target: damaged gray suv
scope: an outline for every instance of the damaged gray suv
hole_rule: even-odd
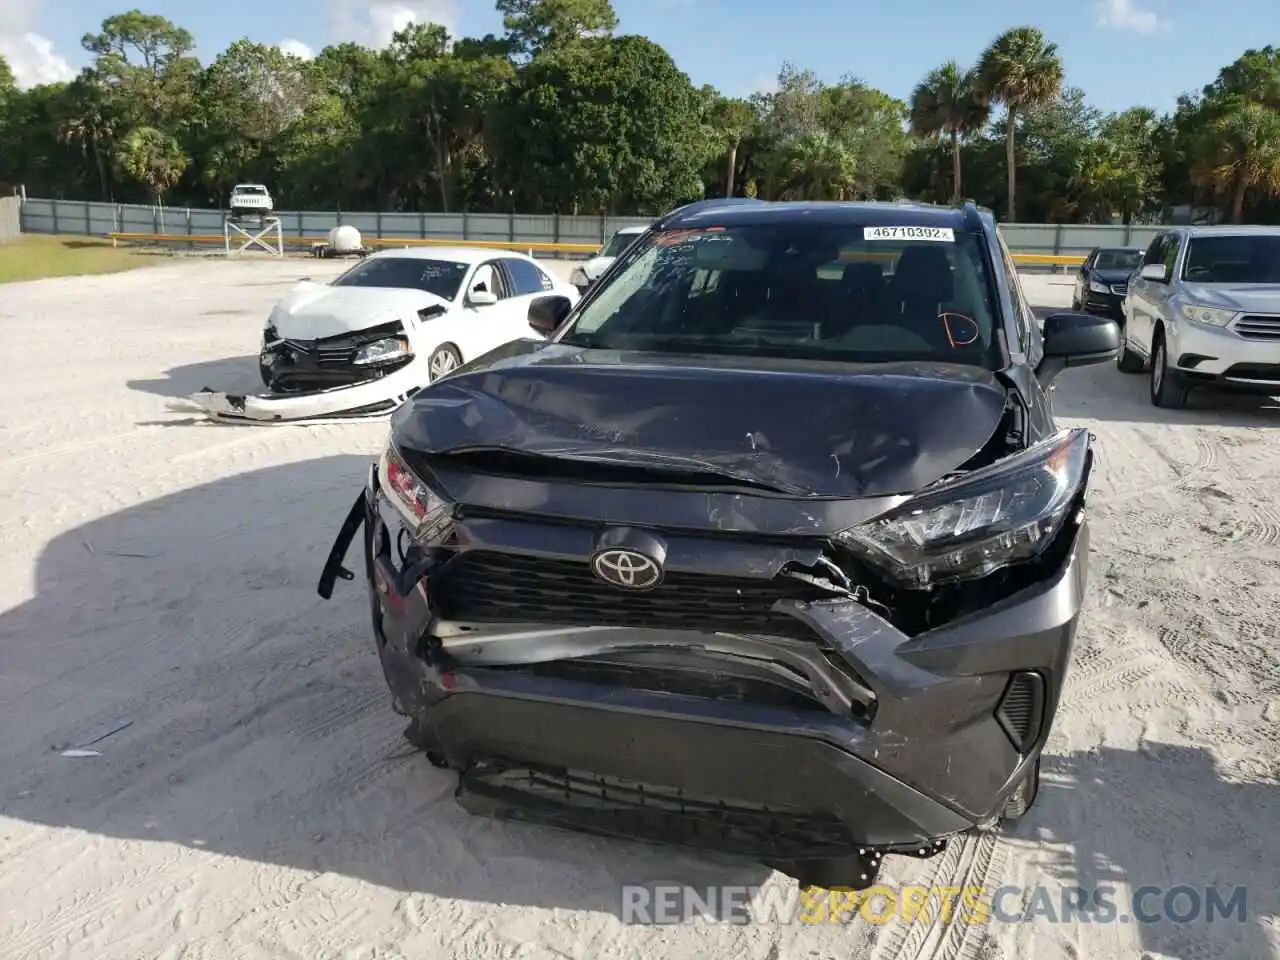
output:
[[[1047,389],[1064,367],[1113,360],[1120,343],[1114,320],[1070,312],[1035,320],[990,213],[975,207],[709,200],[673,211],[641,235],[576,306],[552,295],[533,302],[530,339],[509,344],[426,386],[393,415],[390,443],[340,530],[318,587],[329,598],[361,527],[373,633],[395,710],[409,719],[406,735],[435,765],[458,771],[458,798],[467,810],[608,835],[738,853],[818,886],[868,887],[886,854],[935,856],[952,836],[1025,813],[1036,797],[1040,756],[1062,692],[1085,588],[1088,536],[1083,510],[1093,457],[1089,433],[1056,427]]]

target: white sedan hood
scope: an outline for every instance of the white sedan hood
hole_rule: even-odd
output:
[[[292,291],[275,306],[268,322],[283,339],[312,340],[352,333],[398,320],[411,320],[420,310],[430,307],[451,308],[451,302],[421,290],[348,286],[339,287],[305,282]]]

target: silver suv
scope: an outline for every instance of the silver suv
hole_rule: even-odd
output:
[[[1156,236],[1146,251],[1141,268],[1130,283],[1124,303],[1125,323],[1122,348],[1116,362],[1121,371],[1134,374],[1150,368],[1152,403],[1159,407],[1184,407],[1191,389],[1199,386],[1269,395],[1280,395],[1280,227],[1235,227],[1173,227]]]

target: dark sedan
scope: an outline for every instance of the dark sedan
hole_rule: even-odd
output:
[[[1099,247],[1093,249],[1086,258],[1076,278],[1072,309],[1108,317],[1124,323],[1123,305],[1130,277],[1140,268],[1144,254],[1142,248],[1114,247]]]

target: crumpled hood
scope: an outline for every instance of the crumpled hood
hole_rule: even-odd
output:
[[[311,340],[352,333],[401,319],[407,323],[415,318],[418,311],[431,306],[451,307],[449,302],[425,291],[405,289],[362,287],[340,287],[304,282],[293,290],[274,307],[267,324],[274,326],[280,337],[288,339]]]
[[[1186,283],[1185,289],[1190,299],[1198,305],[1217,307],[1249,313],[1280,314],[1280,284],[1204,284]]]
[[[701,461],[728,473],[813,497],[850,498],[911,493],[939,479],[981,450],[998,425],[1007,393],[992,373],[977,368],[939,364],[854,365],[723,357],[692,357],[595,350],[523,341],[507,345],[481,367],[460,372],[423,389],[392,418],[394,444],[434,456],[483,446],[543,455],[638,465]]]

